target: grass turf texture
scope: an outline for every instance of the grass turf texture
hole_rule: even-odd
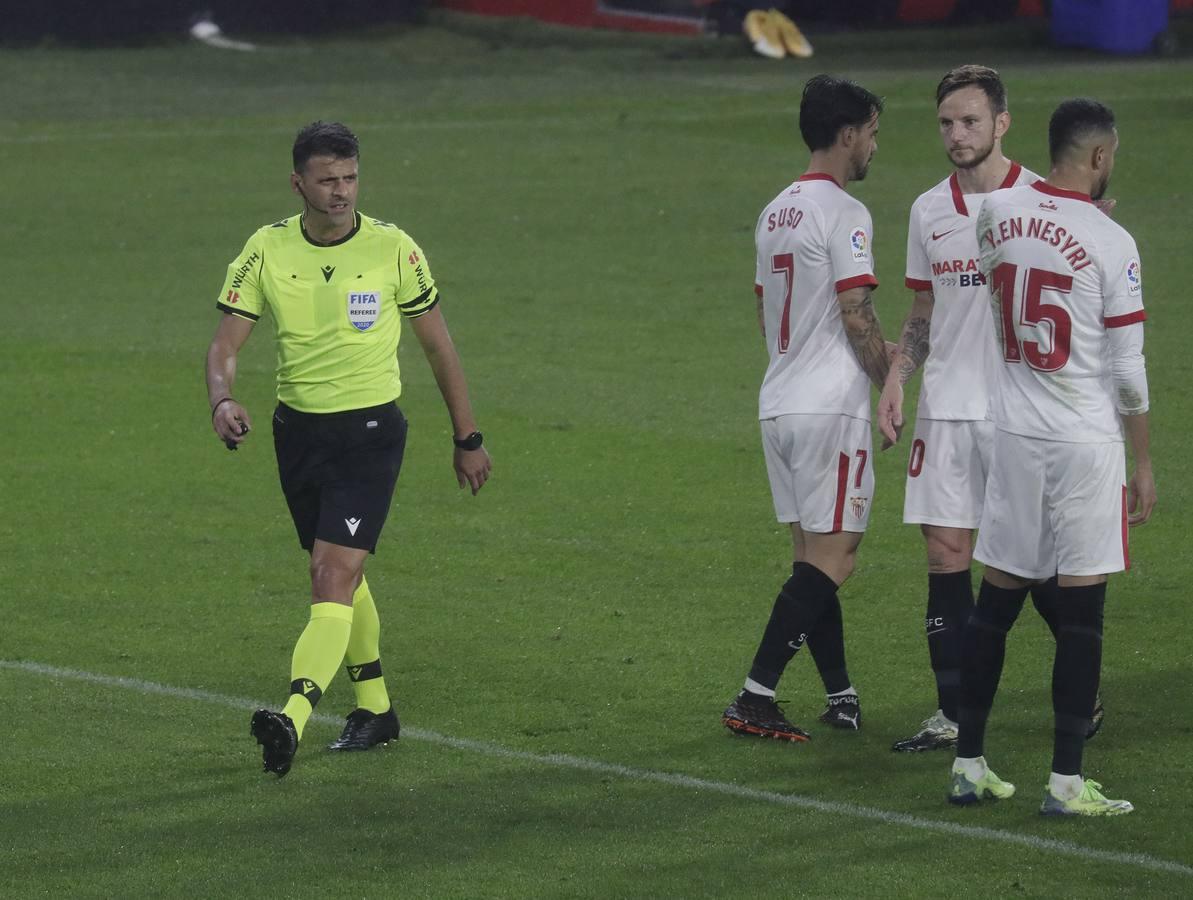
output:
[[[1091,890],[1183,895],[1193,877],[1096,857],[1133,852],[1190,866],[1189,638],[1183,603],[1191,571],[1179,522],[1188,508],[1189,372],[1180,325],[1189,185],[1180,179],[1193,131],[1191,60],[1111,60],[1044,49],[1031,28],[822,36],[813,62],[773,64],[745,56],[737,43],[630,37],[442,17],[423,30],[285,44],[245,56],[188,46],[104,51],[22,50],[0,56],[7,94],[0,161],[13,178],[0,238],[9,251],[0,389],[7,420],[0,528],[1,657],[241,697],[284,698],[291,647],[307,617],[305,565],[277,487],[267,429],[273,388],[271,326],[263,321],[243,354],[237,393],[253,414],[257,432],[238,454],[227,453],[209,431],[200,373],[223,269],[252,230],[295,209],[284,178],[295,128],[316,116],[346,120],[363,138],[361,210],[402,224],[427,250],[497,468],[477,500],[455,490],[446,416],[413,337],[401,349],[411,439],[395,507],[369,576],[382,616],[386,673],[406,726],[534,754],[556,753],[1083,846],[1093,859],[630,777],[482,753],[409,737],[384,752],[336,758],[320,750],[338,728],[315,720],[286,780],[263,777],[244,708],[0,667],[5,713],[0,895],[234,895],[258,886],[298,896],[727,896],[778,891],[819,896],[1081,895]],[[926,581],[920,536],[900,523],[905,448],[877,457],[877,503],[855,577],[843,591],[850,665],[865,710],[865,730],[852,736],[814,727],[822,696],[810,660],[797,658],[781,688],[793,720],[814,730],[814,742],[797,748],[731,738],[717,718],[740,682],[787,566],[788,537],[773,521],[753,411],[764,359],[752,309],[752,225],[760,207],[805,164],[793,121],[803,78],[822,69],[850,74],[887,97],[878,158],[857,194],[874,214],[883,326],[895,336],[911,298],[901,286],[907,208],[946,172],[930,96],[942,71],[969,60],[998,65],[1011,88],[1011,155],[1044,170],[1047,115],[1063,96],[1094,95],[1115,107],[1123,140],[1111,193],[1143,256],[1159,509],[1155,522],[1132,536],[1133,572],[1111,580],[1103,686],[1108,724],[1087,751],[1087,770],[1138,807],[1130,818],[1077,824],[1035,817],[1049,763],[1051,640],[1029,606],[1013,636],[988,743],[991,762],[1021,793],[1001,806],[959,811],[944,804],[949,755],[895,756],[887,748],[931,711],[931,680],[920,622]],[[319,707],[323,715],[347,712],[352,696],[341,674]]]

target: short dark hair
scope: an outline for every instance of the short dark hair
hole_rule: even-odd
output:
[[[881,98],[850,80],[820,73],[809,80],[804,87],[799,114],[799,128],[804,141],[811,151],[827,149],[834,144],[840,131],[846,127],[860,127],[882,112],[883,102]]]
[[[1115,128],[1115,118],[1111,109],[1098,101],[1086,98],[1064,100],[1052,114],[1049,125],[1049,146],[1051,162],[1055,163],[1070,150],[1079,146],[1084,140],[1098,133],[1111,134]]]
[[[976,86],[986,94],[994,116],[1007,111],[1007,91],[997,70],[986,66],[969,64],[957,67],[947,72],[938,85],[936,91],[937,107],[950,94],[965,87]]]
[[[359,158],[359,143],[355,134],[343,124],[336,122],[315,121],[302,128],[296,136],[292,151],[294,171],[301,172],[310,158],[314,156],[329,156],[335,159],[352,159]]]

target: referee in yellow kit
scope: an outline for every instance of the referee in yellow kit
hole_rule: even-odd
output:
[[[460,487],[469,486],[475,496],[489,477],[491,462],[471,409],[466,380],[440,308],[439,294],[420,247],[400,228],[357,212],[359,146],[356,136],[342,124],[315,122],[299,131],[293,147],[292,189],[303,201],[303,213],[257,230],[231,265],[217,304],[223,315],[207,353],[206,379],[214,431],[232,450],[252,432],[251,416],[232,396],[238,352],[267,307],[275,322],[278,343],[277,396],[272,428],[281,484],[302,546],[310,553],[311,614],[292,654],[290,697],[281,711],[256,710],[250,731],[262,747],[265,770],[283,776],[289,771],[307,720],[343,660],[356,693],[356,705],[332,750],[363,750],[398,737],[400,725],[383,681],[379,653],[379,617],[363,571],[366,556],[374,551],[386,519],[403,456],[408,424],[395,402],[402,390],[396,353],[403,320],[408,320],[424,351],[453,422],[455,450],[453,462]]]

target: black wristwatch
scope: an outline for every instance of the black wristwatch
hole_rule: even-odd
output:
[[[462,450],[473,451],[481,448],[483,441],[483,435],[480,431],[475,431],[463,438],[453,438],[455,447]]]

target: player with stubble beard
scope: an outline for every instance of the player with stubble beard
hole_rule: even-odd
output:
[[[1005,87],[998,72],[983,65],[963,65],[948,72],[936,86],[937,124],[953,173],[915,200],[909,216],[905,284],[916,293],[877,410],[879,428],[888,442],[897,441],[903,424],[903,387],[921,365],[924,369],[906,480],[903,522],[920,526],[927,552],[928,584],[925,629],[937,696],[937,709],[913,735],[892,744],[897,753],[952,748],[956,743],[963,631],[974,605],[971,568],[974,533],[980,521],[995,430],[987,414],[997,359],[984,275],[981,271],[974,220],[986,197],[995,191],[1033,182],[1039,177],[1005,155],[1001,144],[1011,124]],[[1055,634],[1054,579],[1032,587],[1032,600]],[[1091,737],[1103,720],[1100,701],[1090,727]]]
[[[1145,314],[1139,256],[1133,237],[1096,208],[1113,172],[1119,140],[1113,113],[1097,100],[1067,100],[1055,110],[1049,125],[1050,172],[1046,180],[994,193],[985,202],[976,223],[983,272],[987,274],[999,353],[990,412],[996,428],[994,452],[974,557],[986,565],[979,595],[965,634],[957,751],[948,798],[954,805],[1012,797],[1016,788],[996,775],[985,760],[985,731],[1003,667],[1007,638],[1031,585],[1058,575],[1055,611],[1058,622],[1051,683],[1054,730],[1052,764],[1040,812],[1045,815],[1108,816],[1132,812],[1131,802],[1104,797],[1098,784],[1082,775],[1083,750],[1100,676],[1103,624],[1108,575],[1128,568],[1127,527],[1145,524],[1156,503],[1148,430],[1149,395],[1143,351]],[[1135,471],[1127,478],[1124,439],[1131,447]]]
[[[788,721],[775,699],[775,689],[790,660],[807,641],[828,697],[820,720],[833,727],[855,730],[861,726],[860,703],[847,671],[841,606],[837,591],[850,575],[872,506],[874,478],[871,464],[870,385],[882,387],[890,360],[870,294],[877,287],[872,256],[872,221],[865,206],[845,191],[846,184],[864,178],[876,149],[882,99],[851,81],[820,74],[807,81],[800,106],[799,128],[812,155],[805,172],[767,205],[757,221],[755,291],[769,362],[760,391],[759,412],[765,457],[777,520],[790,525],[794,559],[792,572],[777,596],[743,688],[722,715],[722,723],[735,733],[796,742],[809,740],[809,733]]]

